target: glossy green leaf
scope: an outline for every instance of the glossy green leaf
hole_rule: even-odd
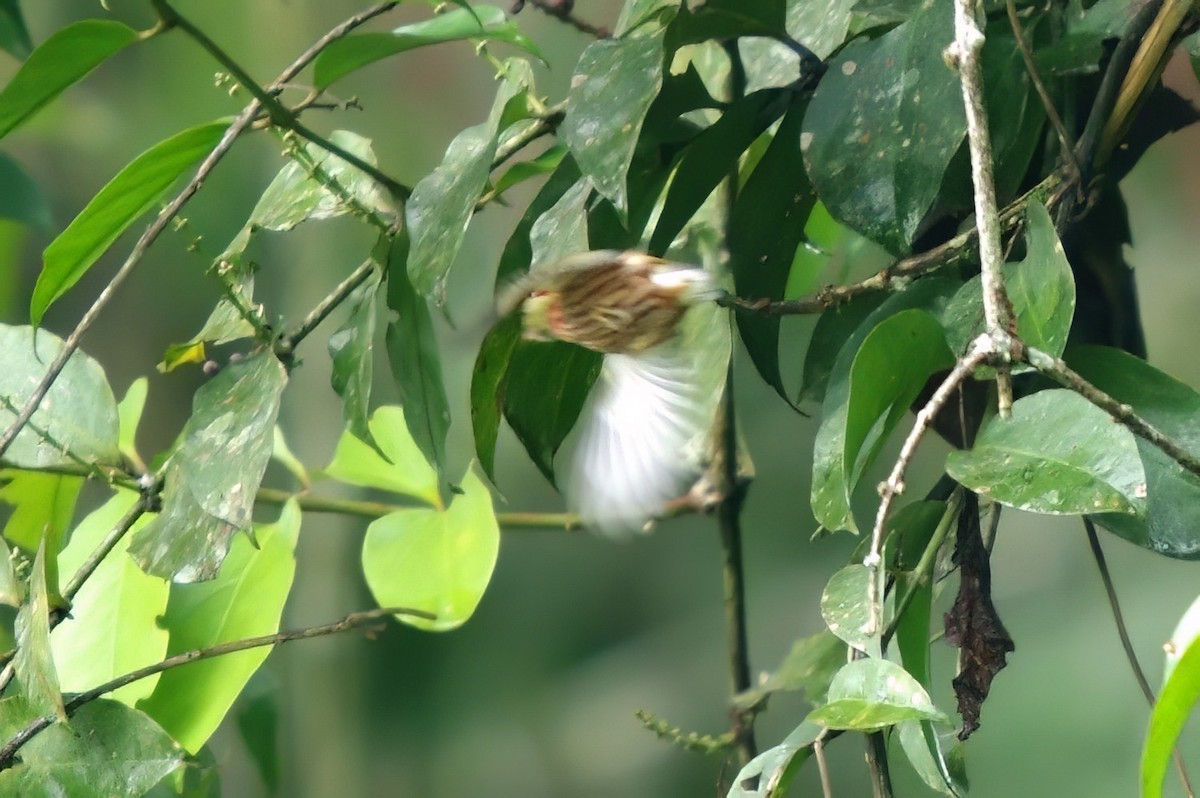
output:
[[[623,217],[628,211],[626,179],[645,116],[661,87],[663,78],[663,32],[639,29],[636,34],[593,42],[583,52],[576,67],[567,99],[568,109],[559,133],[583,173],[591,178],[598,191],[612,202]]]
[[[578,167],[568,153],[529,205],[505,245],[497,270],[496,283],[501,287],[529,268],[534,258],[530,236],[533,227],[541,217],[557,205],[565,194],[578,184],[581,176]]]
[[[534,158],[516,163],[502,174],[496,181],[492,190],[493,197],[497,198],[510,188],[521,183],[556,170],[561,163],[567,152],[565,146],[556,143]]]
[[[1163,784],[1171,758],[1184,727],[1200,699],[1200,643],[1193,642],[1180,659],[1170,678],[1164,685],[1154,705],[1142,753],[1140,782],[1142,798],[1159,798],[1163,793]]]
[[[1069,3],[1064,10],[1063,20],[1066,30],[1052,46],[1038,50],[1035,54],[1035,62],[1040,74],[1047,76],[1097,72],[1105,54],[1104,45],[1105,40],[1119,37],[1127,29],[1131,15],[1131,7],[1123,0],[1098,0],[1085,10],[1082,3]]]
[[[648,248],[652,254],[663,255],[687,222],[691,219],[721,182],[735,172],[741,155],[785,109],[777,92],[764,90],[741,98],[726,110],[717,121],[700,133],[687,147],[676,168]]]
[[[144,464],[138,454],[136,447],[136,436],[148,393],[148,380],[144,377],[139,377],[132,382],[118,405],[119,431],[118,447],[121,454],[138,468],[144,468]]]
[[[785,34],[786,0],[709,0],[692,8],[683,3],[668,28],[668,42],[674,49],[684,45],[697,43],[709,40],[721,40],[745,37],[761,37],[780,36]]]
[[[41,232],[49,232],[52,226],[51,210],[44,194],[39,185],[24,171],[19,163],[7,154],[0,153],[0,182],[5,188],[0,195],[0,218],[11,219],[26,225]],[[4,15],[0,14],[0,30]]]
[[[98,192],[67,228],[48,245],[43,254],[43,267],[34,289],[30,307],[30,318],[35,325],[40,324],[46,310],[84,275],[95,262],[130,225],[155,206],[176,180],[214,148],[228,127],[228,119],[189,128],[155,145],[128,164]]]
[[[564,194],[532,224],[529,234],[532,260],[531,270],[552,265],[566,256],[588,250],[588,218],[586,204],[592,189],[591,179],[585,177],[581,179]]]
[[[988,110],[988,120],[994,155],[994,174],[998,201],[1003,205],[1014,199],[1020,188],[1035,152],[1043,140],[1041,133],[1046,121],[1046,110],[1034,87],[1020,49],[1016,44],[1009,21],[1005,18],[996,20],[986,30],[987,39],[980,59],[984,80],[984,101]],[[1039,23],[1045,21],[1036,17],[1022,22],[1025,38],[1035,44],[1047,37],[1040,35],[1050,27]]]
[[[1163,685],[1168,681],[1183,656],[1195,640],[1200,637],[1200,597],[1197,597],[1189,607],[1180,619],[1167,642],[1163,644],[1164,655]]]
[[[872,631],[871,609],[868,603],[868,588],[870,572],[865,565],[853,564],[844,567],[833,574],[822,593],[820,604],[822,617],[830,631],[847,644],[862,651],[867,651],[871,647],[871,640],[878,640],[879,630]],[[876,642],[874,648],[879,648]]]
[[[379,60],[422,47],[453,41],[472,40],[497,41],[514,45],[542,59],[539,49],[500,8],[488,5],[475,5],[446,12],[425,20],[397,28],[389,33],[371,33],[351,35],[334,41],[320,53],[314,65],[314,81],[317,88],[323,89],[345,76]]]
[[[206,745],[194,756],[185,755],[180,766],[157,784],[154,788],[145,794],[143,798],[221,798],[220,775],[217,762],[210,747]]]
[[[127,554],[130,535],[150,522],[150,516],[142,516],[108,553],[72,600],[71,614],[52,631],[51,644],[62,688],[69,692],[84,692],[123,674],[160,661],[167,652],[168,633],[156,621],[166,608],[169,588],[163,579],[145,574]],[[121,490],[112,498],[81,521],[73,531],[70,542],[59,557],[59,568],[65,576],[72,576],[138,501],[137,493]],[[155,675],[120,688],[108,696],[131,706],[151,693],[159,677]]]
[[[787,33],[794,39],[801,42],[818,58],[827,59],[846,39],[857,0],[829,0],[825,2],[809,2],[793,0],[787,3],[785,23]],[[739,48],[751,89],[772,86],[786,86],[800,78],[800,59],[794,51],[781,42],[773,39],[759,37],[740,39]]]
[[[252,231],[260,228],[275,231],[286,231],[305,221],[317,221],[365,211],[388,217],[395,212],[389,195],[372,176],[315,144],[309,142],[277,174],[257,202],[245,227],[223,255],[224,260],[241,253]],[[351,131],[335,130],[329,137],[331,142],[371,165],[377,164],[371,140]]]
[[[283,608],[292,585],[295,569],[294,550],[301,523],[300,509],[293,501],[285,505],[277,523],[255,525],[256,548],[246,535],[234,540],[219,576],[205,583],[172,585],[163,624],[170,634],[168,655],[277,632]],[[163,672],[153,693],[138,705],[187,750],[195,754],[215,730],[248,680],[270,653],[271,647],[265,646],[192,663]]]
[[[84,705],[72,715],[70,723],[51,726],[22,746],[20,764],[0,774],[0,794],[30,798],[45,796],[124,796],[143,795],[180,765],[184,754],[165,732],[144,714],[115,701],[101,699]]]
[[[1195,421],[1200,417],[1200,394],[1137,357],[1116,349],[1089,346],[1071,348],[1068,353],[1069,363],[1088,380],[1120,401],[1131,405],[1136,412],[1189,451],[1200,452],[1200,432]],[[1155,446],[1139,438],[1136,442],[1145,474],[1145,518],[1111,514],[1097,515],[1095,520],[1135,544],[1172,557],[1200,558],[1200,479],[1184,469]]]
[[[1075,308],[1075,286],[1073,274],[1048,212],[1042,204],[1035,201],[1029,204],[1025,259],[1002,266],[1003,276],[1016,317],[1019,335],[1026,344],[1056,356],[1061,355],[1065,347]],[[966,353],[972,341],[985,330],[981,277],[977,276],[963,285],[942,314],[948,343],[953,351],[962,354]]]
[[[29,56],[33,48],[29,34],[17,0],[0,0],[0,47],[18,59],[24,59]]]
[[[473,367],[470,393],[472,426],[476,456],[486,476],[494,481],[494,465],[496,444],[504,399],[504,387],[510,359],[521,335],[521,322],[519,314],[514,313],[497,323],[487,334],[482,342]]]
[[[798,401],[822,402],[842,346],[876,309],[887,299],[887,295],[880,292],[856,296],[846,302],[827,309],[819,317],[810,339],[804,362],[802,384]]]
[[[817,519],[826,529],[858,531],[851,509],[851,498],[860,479],[892,431],[897,427],[931,374],[953,366],[953,358],[945,343],[942,328],[931,314],[921,309],[905,309],[876,323],[858,346],[853,338],[842,351],[853,358],[849,361],[840,354],[823,406],[821,423],[814,445],[814,465],[812,487],[812,508]],[[869,317],[866,326],[885,308],[886,304]]]
[[[364,574],[369,588],[380,606],[422,610],[437,615],[434,621],[398,614],[399,621],[430,631],[443,631],[459,627],[473,613],[491,577],[498,551],[499,531],[488,489],[473,472],[468,471],[460,483],[461,491],[445,509],[416,508],[391,513],[371,523],[364,541],[362,556]]]
[[[466,229],[489,176],[499,136],[504,126],[506,109],[511,101],[534,84],[530,65],[523,60],[511,59],[504,63],[503,77],[488,119],[459,133],[450,144],[440,165],[415,185],[405,209],[408,236],[410,241],[407,268],[413,287],[423,296],[440,305],[444,303],[446,277],[462,244]]]
[[[195,393],[192,414],[183,430],[182,441],[166,466],[162,511],[155,520],[133,538],[129,552],[145,571],[180,583],[212,579],[220,568],[235,531],[249,531],[255,497],[272,452],[273,432],[287,374],[272,352],[264,349],[226,367]]]
[[[363,440],[369,440],[368,422],[369,404],[373,375],[373,362],[377,299],[381,276],[380,269],[374,268],[364,282],[350,294],[346,302],[350,309],[345,321],[329,338],[328,345],[331,361],[331,383],[334,390],[342,399],[342,414],[351,432]]]
[[[758,705],[773,693],[779,691],[802,691],[807,701],[815,706],[824,703],[829,684],[833,676],[847,660],[847,646],[826,628],[816,634],[796,640],[778,668],[757,686],[738,694],[734,701],[737,706],[747,708]]]
[[[61,604],[58,556],[74,513],[77,500],[85,478],[51,473],[29,472],[14,472],[11,481],[0,490],[0,499],[14,507],[4,527],[4,538],[30,553],[36,552],[44,540],[48,552],[46,577],[52,604]]]
[[[66,717],[60,686],[50,646],[49,609],[49,587],[46,580],[46,551],[44,543],[37,548],[28,587],[26,602],[18,611],[15,624],[16,653],[12,660],[16,679],[20,686],[20,693],[39,715],[55,714],[60,720]]]
[[[41,44],[25,61],[0,94],[0,137],[6,135],[67,88],[80,80],[106,59],[139,39],[139,33],[121,22],[91,19],[74,23],[60,29]]]
[[[782,299],[797,248],[803,239],[804,226],[816,200],[808,181],[802,159],[800,134],[805,105],[798,102],[789,108],[765,153],[737,195],[729,222],[728,243],[736,295],[751,299]],[[790,403],[779,366],[779,318],[739,312],[735,318],[740,335],[759,374],[782,397]]]
[[[830,686],[827,704],[812,711],[805,720],[834,729],[865,731],[879,730],[907,720],[928,720],[949,723],[949,717],[937,710],[928,694],[919,682],[898,665],[887,660],[868,658],[847,663],[835,676]]]
[[[404,239],[401,235],[388,260],[387,305],[396,315],[386,328],[385,341],[390,364],[405,409],[404,416],[413,438],[428,461],[440,472],[445,462],[445,442],[451,420],[442,371],[441,358],[427,301],[415,291],[405,267]]]
[[[1132,432],[1077,394],[1066,390],[1045,390],[1014,402],[1011,420],[994,418],[980,431],[972,450],[951,452],[947,459],[947,472],[965,486],[978,493],[1018,509],[1049,514],[1074,514],[1117,512],[1137,517],[1146,513],[1147,482]]]
[[[813,743],[822,731],[820,726],[806,722],[796,728],[782,743],[764,751],[746,764],[736,776],[726,798],[783,798],[788,794],[788,786],[794,776],[813,753]]]
[[[120,465],[118,416],[116,402],[101,365],[81,351],[75,351],[28,424],[21,430],[3,457],[4,464],[25,468],[48,468],[78,465],[78,460],[108,465]],[[44,375],[46,366],[62,349],[62,340],[46,330],[34,331],[32,327],[0,325],[0,423],[0,428],[7,428]]]
[[[591,387],[599,373],[602,359],[600,354],[580,347],[558,342],[545,343],[521,341],[516,344],[511,357],[503,396],[504,416],[534,463],[548,480],[554,482],[554,457],[579,415]]]
[[[804,121],[805,159],[811,181],[833,216],[896,254],[905,254],[940,189],[943,175],[965,134],[965,123],[958,77],[945,66],[942,51],[953,38],[953,15],[932,4],[902,24],[873,40],[854,40],[834,57],[814,94]]]
[[[412,497],[435,507],[441,506],[437,474],[430,466],[413,439],[401,408],[396,406],[383,406],[376,410],[369,423],[370,432],[378,447],[378,452],[348,432],[344,432],[337,445],[333,460],[324,472],[328,476],[350,484],[376,488]]]

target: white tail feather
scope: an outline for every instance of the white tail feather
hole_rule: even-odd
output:
[[[568,503],[587,525],[604,534],[619,538],[645,529],[649,520],[661,514],[666,503],[682,495],[700,473],[701,465],[688,451],[696,451],[695,440],[708,432],[715,401],[696,380],[696,364],[676,344],[668,343],[636,355],[606,354],[601,373],[577,425],[577,439],[566,484]]]

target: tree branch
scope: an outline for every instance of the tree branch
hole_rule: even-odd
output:
[[[436,620],[436,615],[420,610],[392,607],[352,613],[333,623],[234,641],[180,653],[153,664],[119,676],[95,688],[78,694],[64,703],[68,717],[83,706],[110,692],[142,679],[185,664],[254,648],[276,645],[298,640],[339,633],[380,620],[392,615],[404,615],[427,620]],[[0,771],[12,767],[16,754],[22,746],[58,720],[53,714],[36,718],[18,731],[0,750]]]
[[[612,34],[607,28],[591,24],[573,15],[574,0],[515,0],[511,10],[512,15],[519,13],[527,3],[547,14],[571,26],[584,33],[600,39],[609,38]]]

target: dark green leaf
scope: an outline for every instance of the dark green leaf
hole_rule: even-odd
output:
[[[798,2],[794,0],[786,4],[786,29],[788,34],[819,58],[826,59],[845,42],[857,0],[828,0],[824,2]],[[799,56],[785,44],[773,39],[759,37],[740,39],[739,48],[751,88],[788,85],[795,82],[801,73]]]
[[[1147,492],[1146,479],[1132,432],[1077,394],[1066,390],[1046,390],[1016,401],[1010,419],[993,418],[981,431],[971,451],[954,451],[947,457],[946,472],[971,490],[1022,510],[1054,514],[1076,514],[1115,512],[1144,518]]]
[[[663,73],[663,32],[653,33],[595,41],[584,50],[575,71],[568,97],[568,110],[559,133],[583,173],[591,178],[598,191],[612,202],[623,217],[628,210],[626,179],[645,116],[662,85]]]
[[[1070,348],[1068,355],[1070,364],[1088,380],[1120,401],[1131,405],[1137,413],[1191,452],[1200,452],[1200,432],[1195,421],[1200,417],[1200,394],[1136,357],[1116,349],[1089,346]],[[1151,444],[1138,438],[1137,445],[1146,476],[1145,520],[1125,515],[1107,514],[1097,516],[1096,520],[1133,543],[1169,556],[1191,558],[1200,557],[1200,480]]]
[[[3,457],[3,463],[23,468],[45,468],[77,466],[79,461],[119,466],[119,426],[116,402],[101,365],[81,351],[75,351],[28,424],[19,433]],[[35,331],[30,326],[0,326],[0,424],[0,428],[7,428],[43,376],[47,365],[61,350],[62,340],[46,330]]]
[[[1185,38],[1181,43],[1182,48],[1188,55],[1194,73],[1200,78],[1200,31]]]
[[[515,347],[510,360],[503,400],[505,417],[535,464],[549,480],[554,481],[554,456],[577,419],[592,385],[599,373],[601,362],[599,353],[561,342],[545,343],[520,341]]]
[[[848,301],[825,310],[818,319],[810,340],[804,363],[802,385],[798,401],[822,402],[836,361],[843,345],[863,323],[887,298],[886,294],[880,292],[856,296]]]
[[[183,753],[164,731],[144,714],[115,701],[102,699],[83,705],[72,717],[69,724],[50,726],[21,748],[21,763],[0,774],[0,794],[36,798],[51,798],[57,796],[141,796],[181,764]]]
[[[256,548],[248,536],[239,536],[233,543],[219,576],[209,582],[173,585],[163,624],[170,634],[168,655],[277,632],[283,608],[291,587],[295,571],[294,551],[301,521],[300,509],[291,501],[285,505],[277,523],[255,525]],[[196,753],[216,729],[247,682],[270,653],[270,645],[189,664],[163,672],[153,694],[138,705],[189,752]]]
[[[832,215],[897,254],[905,254],[940,189],[942,177],[966,130],[958,77],[945,66],[941,51],[953,39],[952,16],[933,4],[877,39],[851,42],[831,62],[813,97],[804,123],[805,154],[809,177]]]
[[[0,47],[19,59],[24,59],[32,52],[32,43],[17,0],[0,0]]]
[[[679,162],[648,248],[651,253],[661,255],[665,253],[684,226],[721,182],[735,172],[740,156],[785,109],[776,91],[764,91],[748,95],[729,107],[716,122],[699,134],[688,146]]]
[[[1022,341],[1031,346],[1057,356],[1064,350],[1075,307],[1075,284],[1070,264],[1057,237],[1053,222],[1044,206],[1035,201],[1029,204],[1025,260],[1004,265],[1002,270]],[[985,331],[981,277],[977,276],[961,287],[942,315],[948,343],[954,352],[964,354],[974,339]]]
[[[0,137],[6,135],[68,87],[81,79],[106,59],[139,39],[139,33],[121,22],[91,19],[73,23],[58,30],[31,54],[0,94]]]
[[[405,267],[405,237],[401,234],[393,246],[388,262],[387,305],[398,315],[387,326],[385,341],[392,372],[400,392],[409,430],[426,459],[440,472],[445,463],[445,442],[450,423],[449,407],[443,380],[440,355],[427,302],[414,290]]]
[[[39,715],[54,714],[61,720],[66,718],[62,695],[50,645],[49,609],[50,589],[46,579],[46,548],[44,543],[37,548],[30,578],[26,602],[17,613],[15,625],[15,637],[17,648],[13,661],[16,679],[20,686],[20,693]]]
[[[889,305],[885,303],[863,325],[872,327],[858,346],[858,336],[848,341],[838,359],[822,410],[822,420],[814,446],[814,465],[812,487],[812,508],[817,519],[826,529],[858,531],[851,510],[851,498],[859,480],[891,432],[898,425],[930,375],[953,364],[953,357],[946,345],[940,324],[930,313],[919,309],[903,310],[871,325]]]
[[[565,146],[557,144],[552,146],[534,158],[514,164],[497,179],[492,190],[492,198],[497,198],[510,188],[520,183],[553,171],[558,168],[567,152]]]
[[[937,710],[925,689],[901,667],[887,660],[868,658],[847,663],[835,676],[830,686],[827,704],[812,711],[805,720],[824,725],[829,728],[868,731],[878,730],[908,720],[926,720],[949,722],[949,718]]]
[[[43,268],[34,289],[29,316],[35,325],[40,323],[47,308],[77,282],[118,237],[133,223],[156,204],[179,177],[213,149],[228,126],[228,121],[219,121],[187,129],[155,145],[132,161],[104,186],[63,232],[49,244],[43,254]]]
[[[442,162],[435,170],[416,184],[405,210],[410,247],[407,269],[413,286],[423,296],[440,305],[444,302],[446,276],[461,246],[467,226],[488,179],[503,121],[509,102],[534,84],[528,62],[512,59],[505,62],[502,81],[487,121],[459,133],[449,146]]]
[[[146,572],[184,583],[215,578],[229,548],[233,532],[250,530],[255,496],[272,453],[274,427],[287,374],[270,350],[261,350],[243,360],[230,364],[196,392],[192,414],[184,428],[182,442],[166,466],[162,513],[131,540],[130,553]]]
[[[765,153],[737,195],[730,221],[728,243],[736,293],[741,297],[753,299],[782,299],[796,250],[803,239],[804,226],[815,201],[802,161],[800,132],[806,106],[801,102],[790,106]],[[740,312],[735,317],[740,335],[760,376],[790,403],[779,367],[778,354],[780,319]]]
[[[433,620],[398,614],[400,622],[431,631],[446,631],[458,627],[471,616],[489,583],[498,552],[499,528],[493,511],[490,493],[480,478],[469,470],[460,482],[461,493],[454,497],[448,508],[417,508],[393,512],[375,521],[368,527],[362,550],[363,572],[372,594],[381,607],[399,607],[426,611],[438,616]]]
[[[996,20],[986,31],[987,38],[981,57],[985,92],[984,99],[987,109],[995,162],[994,167],[997,197],[1000,203],[1006,203],[1015,197],[1027,172],[1034,153],[1043,140],[1042,129],[1046,121],[1046,110],[1034,87],[1020,50],[1016,44],[1008,20]],[[1026,40],[1039,40],[1041,31],[1048,31],[1048,25],[1040,24],[1041,18],[1025,19],[1023,27]]]
[[[368,421],[369,403],[372,383],[373,349],[376,321],[376,299],[381,279],[380,258],[374,258],[375,266],[369,276],[346,300],[351,310],[344,324],[329,337],[328,347],[332,363],[331,385],[343,401],[343,416],[351,432],[364,441],[369,441]],[[385,251],[382,262],[387,262]]]
[[[503,285],[517,275],[527,270],[532,262],[532,247],[530,236],[533,226],[539,218],[557,204],[564,194],[577,184],[581,175],[572,157],[568,154],[547,180],[537,195],[531,202],[509,238],[501,255],[496,278],[497,285]]]
[[[1067,30],[1053,46],[1040,50],[1035,55],[1035,63],[1042,76],[1097,72],[1104,54],[1103,43],[1109,39],[1115,39],[1124,32],[1132,16],[1132,7],[1124,0],[1099,0],[1084,11],[1082,3],[1070,3],[1065,10],[1064,20]]]
[[[1154,706],[1142,753],[1140,786],[1142,798],[1160,798],[1166,773],[1179,738],[1200,697],[1200,643],[1192,642],[1164,686]]]
[[[470,40],[498,41],[514,45],[544,60],[538,48],[500,8],[487,5],[478,5],[467,8],[456,9],[422,21],[397,28],[389,33],[370,33],[353,35],[336,40],[321,52],[314,65],[314,81],[317,88],[323,89],[350,73],[376,61],[421,47],[453,41]]]
[[[52,225],[50,208],[40,187],[21,167],[19,163],[6,154],[0,153],[0,184],[5,187],[0,196],[0,218],[12,219],[42,232],[49,231]]]
[[[786,0],[709,0],[703,4],[691,9],[684,3],[668,27],[667,44],[671,52],[682,46],[710,40],[724,40],[745,37],[765,37],[786,35],[785,14]]]
[[[495,325],[484,338],[474,364],[470,391],[472,424],[476,455],[485,474],[494,481],[494,458],[502,407],[505,400],[505,383],[511,356],[520,339],[521,329],[520,313],[513,313]]]

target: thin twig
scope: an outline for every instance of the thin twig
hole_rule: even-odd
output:
[[[535,124],[531,125],[520,133],[503,142],[498,146],[490,168],[493,171],[501,166],[510,158],[525,147],[543,136],[553,133],[565,117],[567,106],[566,100],[555,105],[548,108],[534,120]]]
[[[255,648],[277,645],[293,641],[339,633],[380,620],[392,615],[405,615],[426,620],[436,620],[436,615],[420,610],[392,607],[352,613],[333,623],[234,641],[180,653],[153,664],[119,676],[95,688],[78,694],[66,701],[64,705],[68,716],[83,706],[106,694],[139,680],[189,663]],[[35,719],[15,734],[0,750],[0,771],[12,767],[16,754],[22,746],[57,720],[56,715],[47,715]]]
[[[1092,556],[1098,568],[1106,595],[1117,629],[1119,639],[1139,687],[1149,705],[1153,708],[1156,698],[1138,658],[1130,638],[1118,597],[1096,529],[1090,518],[1083,516],[1082,518]],[[1194,798],[1194,792],[1182,757],[1177,747],[1173,751],[1173,757],[1178,776],[1188,798]]]
[[[1078,393],[1090,402],[1108,413],[1127,427],[1131,432],[1154,445],[1185,469],[1195,475],[1200,477],[1200,459],[1180,446],[1173,438],[1169,437],[1136,413],[1130,405],[1120,402],[1091,383],[1068,366],[1063,360],[1028,346],[1025,353],[1027,362],[1041,373],[1062,385]]]
[[[822,789],[822,794],[823,798],[832,798],[833,794],[829,771],[825,756],[824,749],[825,739],[829,728],[823,728],[813,741],[813,753],[816,760]]]
[[[1071,170],[1073,176],[1077,179],[1081,171],[1075,156],[1074,141],[1066,128],[1036,67],[1033,54],[1025,37],[1018,15],[1014,0],[1006,0],[1007,13],[1017,46],[1021,54],[1026,70],[1039,97],[1049,120],[1055,131],[1061,147],[1063,160]]]
[[[867,761],[871,781],[873,798],[892,798],[893,794],[890,776],[890,770],[887,756],[886,739],[883,731],[866,733]]]
[[[368,259],[339,284],[310,311],[296,326],[292,331],[280,336],[276,348],[276,355],[283,357],[290,356],[301,342],[309,335],[357,288],[367,281],[378,268],[374,259]]]
[[[80,320],[48,367],[44,375],[14,420],[0,437],[0,458],[6,452],[22,428],[28,423],[70,358],[79,347],[83,338],[126,280],[170,222],[194,195],[236,140],[253,122],[262,106],[258,99],[253,99],[236,118],[184,188],[159,214],[137,241],[127,258]],[[397,2],[384,2],[364,10],[336,26],[320,38],[285,69],[266,91],[273,92],[279,86],[292,80],[331,42],[340,38],[372,18],[393,8]]]
[[[984,101],[982,69],[980,58],[985,37],[977,19],[978,7],[975,0],[954,0],[955,40],[946,53],[960,74],[970,154],[976,226],[979,232],[979,247],[984,311],[987,333],[993,340],[993,347],[999,360],[996,375],[999,416],[1004,419],[1011,415],[1012,395],[1011,373],[1006,364],[1020,357],[1020,341],[1016,339],[1013,312],[1002,278],[1003,256],[993,168],[993,153],[988,128],[987,109]]]
[[[888,477],[879,487],[881,499],[873,528],[869,552],[862,562],[870,571],[868,579],[868,605],[871,609],[871,633],[883,632],[883,582],[882,554],[886,525],[892,503],[905,489],[904,476],[920,442],[947,401],[969,375],[993,355],[990,338],[985,335],[975,341],[969,354],[958,361],[950,373],[918,413],[912,429],[904,442]]]
[[[584,33],[600,39],[610,38],[611,33],[606,27],[594,25],[573,15],[574,0],[515,0],[511,10],[513,14],[519,13],[527,3],[547,14],[571,26]]]

